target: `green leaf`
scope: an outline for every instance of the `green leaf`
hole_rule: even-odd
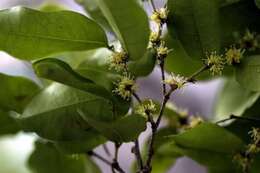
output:
[[[87,124],[77,112],[77,109],[81,109],[85,114],[85,115],[97,120],[104,121],[110,121],[114,120],[119,117],[113,114],[113,107],[110,101],[94,95],[56,83],[54,83],[35,96],[30,103],[26,108],[22,115],[18,117],[18,119],[23,127],[25,131],[29,131],[36,132],[40,136],[51,140],[64,141],[77,141],[84,140],[88,138],[88,130],[92,128]]]
[[[203,64],[202,62],[196,61],[191,58],[187,53],[181,43],[176,36],[176,35],[171,36],[168,34],[167,34],[164,39],[166,43],[173,51],[170,52],[165,60],[165,66],[167,71],[170,72],[171,72],[185,76],[189,76],[191,75],[200,68]]]
[[[225,80],[224,84],[219,94],[215,104],[215,115],[214,120],[218,121],[227,118],[231,115],[234,115],[239,116],[243,114],[247,108],[251,107],[256,101],[259,97],[259,93],[250,91],[243,88],[232,78],[230,80],[230,78]]]
[[[255,2],[258,8],[260,9],[260,0],[255,0]]]
[[[0,136],[3,135],[9,134],[13,134],[19,131],[20,129],[19,125],[18,124],[13,117],[10,116],[8,112],[3,112],[5,111],[0,110]]]
[[[171,34],[179,39],[188,55],[194,59],[200,60],[204,57],[206,52],[211,51],[218,51],[220,48],[220,35],[218,5],[218,0],[204,1],[206,0],[191,0],[193,1],[185,0],[172,0],[168,2],[167,6],[170,12],[169,14],[168,29]]]
[[[129,0],[125,1],[119,0],[95,0],[114,31],[116,35],[120,41],[123,47],[129,54],[131,60],[136,60],[141,58],[144,54],[148,45],[149,37],[150,30],[147,16],[145,12],[139,5],[135,0]]]
[[[254,56],[251,56],[244,59],[243,60],[241,64],[236,68],[236,78],[240,85],[243,87],[252,91],[260,91],[260,56],[258,55]]]
[[[225,48],[230,46],[237,42],[244,34],[247,29],[248,29],[252,32],[260,32],[260,21],[259,19],[260,15],[260,11],[256,6],[254,0],[233,0],[229,2],[227,1],[223,1],[226,2],[221,4],[221,8],[219,10],[221,24],[221,28],[222,32],[221,33],[222,47]],[[236,35],[238,35],[238,39],[237,37]]]
[[[14,7],[10,9],[0,11],[0,25],[2,26],[0,30],[0,49],[18,58],[25,59],[35,59],[62,52],[88,50],[107,46],[107,40],[104,31],[95,22],[80,14],[68,11],[52,12],[42,12],[22,7]]]
[[[186,131],[186,132],[170,137],[170,139],[174,142],[173,149],[177,153],[185,155],[193,159],[201,164],[205,165],[212,169],[216,168],[220,168],[223,170],[227,169],[234,171],[235,167],[232,163],[232,157],[234,153],[239,151],[244,148],[244,143],[236,136],[223,128],[218,126],[214,124],[206,123],[202,123],[194,128]]]
[[[91,80],[84,77],[75,72],[68,64],[60,60],[52,58],[47,58],[35,62],[33,63],[33,67],[37,75],[40,77],[52,80],[61,83],[89,92],[102,97],[107,98],[111,97],[110,93],[107,91],[102,87],[97,85],[92,81]]]
[[[106,29],[111,30],[111,29],[109,25],[107,20],[100,9],[97,3],[98,2],[96,2],[92,0],[74,0],[80,5],[81,5],[90,16],[92,18],[100,24]]]
[[[117,142],[128,142],[133,141],[138,137],[140,133],[146,129],[146,119],[143,117],[139,115],[132,115],[126,116],[113,122],[104,122],[98,121],[88,116],[79,109],[80,110],[78,110],[81,115],[91,126],[97,130],[106,137],[111,140]]]
[[[1,82],[0,89],[0,109],[2,109],[6,111],[10,111],[10,110],[18,112],[22,112],[25,106],[29,103],[31,99],[40,89],[40,87],[35,83],[27,78],[15,76],[11,76],[4,74],[0,73],[0,84]]]
[[[55,146],[50,143],[45,143],[37,141],[35,144],[35,150],[30,157],[28,161],[29,166],[32,170],[35,173],[56,173],[60,172],[65,173],[96,173],[100,173],[100,171],[92,160],[84,155],[66,155],[55,148]]]
[[[114,110],[114,114],[118,114],[120,116],[126,114],[129,108],[129,102],[121,99],[121,98],[112,95],[112,88],[111,90],[107,90],[96,81],[101,78],[103,81],[99,80],[102,82],[116,82],[110,79],[112,78],[107,78],[107,76],[104,72],[99,74],[97,70],[96,72],[97,68],[93,71],[85,69],[83,71],[86,78],[75,72],[69,65],[64,62],[60,60],[48,58],[49,59],[45,59],[37,61],[33,64],[35,70],[37,75],[41,77],[55,81],[84,91],[104,98],[112,101],[113,102]],[[94,79],[97,84],[95,83],[91,80],[90,79]],[[82,74],[82,68],[80,71],[81,71]]]
[[[150,74],[153,70],[156,64],[156,54],[155,50],[151,49],[148,49],[142,58],[136,61],[130,61],[128,65],[129,69],[129,70],[131,73],[133,75],[137,77],[142,76],[146,76]]]

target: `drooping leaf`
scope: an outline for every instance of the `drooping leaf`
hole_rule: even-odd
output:
[[[260,56],[258,55],[254,55],[256,56],[251,56],[244,59],[243,60],[241,64],[236,68],[236,78],[240,85],[245,88],[252,91],[260,91]]]
[[[243,88],[232,78],[229,78],[225,80],[223,87],[218,95],[218,97],[215,104],[215,116],[217,116],[213,119],[217,121],[227,118],[231,115],[234,115],[239,116],[243,114],[245,110],[254,104],[255,102],[259,97],[259,93],[250,91]]]
[[[62,141],[78,141],[83,140],[88,138],[88,130],[92,128],[87,124],[77,112],[77,109],[81,109],[85,114],[85,115],[98,120],[103,121],[111,121],[117,118],[113,113],[113,107],[110,101],[94,95],[56,83],[54,83],[35,96],[22,114],[18,118],[25,131],[29,131],[36,132],[40,136],[51,140]]]
[[[92,18],[100,24],[106,29],[111,30],[111,27],[109,25],[107,20],[101,11],[98,5],[97,6],[97,2],[92,0],[75,0],[77,3],[81,5],[90,16]]]
[[[260,0],[255,0],[255,2],[258,8],[260,9]]]
[[[68,11],[52,12],[42,12],[22,7],[14,7],[10,9],[0,11],[0,25],[2,26],[0,30],[0,49],[5,51],[18,58],[25,59],[35,59],[62,52],[86,50],[98,48],[107,46],[107,40],[104,31],[95,22],[80,14]]]
[[[45,143],[38,141],[35,144],[35,150],[30,157],[28,161],[29,166],[34,173],[47,173],[45,172],[54,173],[60,172],[65,173],[96,173],[100,173],[100,171],[92,160],[91,159],[84,155],[67,155],[63,153],[56,149],[54,145],[50,143]]]
[[[119,0],[95,0],[106,18],[111,26],[116,35],[120,41],[123,47],[129,54],[131,60],[136,60],[141,58],[144,54],[148,45],[150,29],[149,28],[148,18],[145,12],[139,5],[135,0],[129,0],[125,1]]]
[[[239,40],[236,40],[243,37],[247,29],[251,32],[255,32],[259,33],[260,29],[260,21],[258,20],[260,16],[260,11],[256,6],[254,0],[235,0],[231,1],[225,1],[221,4],[221,8],[219,9],[221,29],[221,43],[222,47],[225,48],[229,47],[229,46],[234,44]],[[234,35],[238,35],[239,38],[235,38],[238,37]]]
[[[232,158],[234,153],[238,152],[244,148],[244,143],[238,137],[221,127],[213,124],[207,123],[202,123],[196,127],[178,135],[173,136],[169,138],[174,142],[172,149],[176,152],[180,154],[185,155],[206,166],[210,169],[219,168],[221,170],[228,170],[233,171],[236,169],[232,162]]]
[[[204,57],[206,52],[214,51],[218,51],[220,48],[220,36],[219,19],[218,6],[219,8],[218,0],[204,1],[206,0],[191,0],[193,1],[185,0],[170,0],[167,5],[169,9],[170,13],[169,14],[168,29],[171,34],[179,39],[183,47],[189,56],[194,59],[200,60]]]
[[[142,76],[146,76],[150,74],[153,70],[156,64],[156,58],[155,51],[152,49],[148,49],[142,58],[136,61],[130,61],[128,65],[129,66],[129,70],[131,74],[137,77]]]
[[[0,110],[0,136],[3,135],[9,134],[13,134],[19,131],[20,129],[19,125],[18,124],[15,120],[15,119],[10,116],[8,112],[3,112],[5,111]]]
[[[31,98],[40,90],[40,87],[35,83],[27,78],[15,76],[11,76],[4,74],[0,73],[0,108],[6,111],[11,111],[9,110],[15,111],[21,113],[26,105],[30,102]]]
[[[133,141],[138,137],[140,133],[146,129],[146,119],[143,117],[139,115],[132,115],[126,116],[113,122],[101,122],[89,117],[86,115],[80,110],[78,110],[81,115],[90,125],[91,126],[97,130],[106,137],[111,140],[117,142],[128,142]]]
[[[97,69],[90,71],[86,69],[83,70],[85,78],[73,70],[69,65],[62,61],[61,60],[48,58],[49,59],[45,59],[37,61],[33,64],[35,70],[38,76],[58,82],[84,91],[104,98],[109,100],[112,101],[113,105],[114,114],[124,115],[128,111],[129,107],[129,102],[121,99],[121,98],[112,95],[112,90],[108,90],[104,87],[106,86],[99,85],[99,82],[95,83],[91,80],[89,80],[94,78],[95,82],[101,78],[103,80],[108,83],[114,82],[111,78],[107,78],[107,76],[104,72],[99,75],[98,75],[100,71],[97,70]],[[82,68],[80,71],[81,71],[82,74]]]

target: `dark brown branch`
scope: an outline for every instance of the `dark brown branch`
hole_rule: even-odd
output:
[[[255,121],[260,122],[260,119],[257,118],[243,117],[232,115],[230,115],[230,117],[216,122],[216,124],[218,124],[231,120],[237,119],[238,120],[242,120],[246,121],[255,122]]]
[[[103,149],[108,156],[111,156],[111,154],[106,144],[104,144],[102,145]]]
[[[197,71],[190,76],[187,80],[187,82],[195,82],[196,81],[196,77],[198,76],[203,72],[208,69],[208,66],[205,65],[202,67]]]
[[[154,13],[156,11],[156,7],[154,1],[152,0],[150,0]]]
[[[89,151],[87,154],[90,156],[95,157],[108,165],[110,166],[113,164],[111,162],[98,154],[93,151]]]
[[[118,160],[118,155],[119,149],[121,145],[120,143],[115,143],[115,150],[114,157],[112,165],[112,169],[114,169],[121,173],[126,173],[124,171],[120,166]]]

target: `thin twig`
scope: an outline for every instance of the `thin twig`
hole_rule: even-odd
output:
[[[167,94],[166,93],[166,85],[164,81],[165,81],[165,75],[164,64],[164,60],[161,60],[160,65],[161,73],[162,81],[163,95]]]
[[[108,156],[111,156],[111,154],[106,144],[104,144],[102,145],[103,149]]]
[[[137,94],[138,93],[132,93],[132,94],[139,103],[141,104],[142,102],[140,98]]]
[[[218,124],[231,120],[235,119],[240,120],[248,121],[253,122],[258,121],[256,122],[260,122],[260,119],[247,117],[243,117],[232,115],[230,115],[230,117],[216,122],[216,124]]]
[[[121,145],[120,143],[115,143],[115,148],[114,159],[113,160],[112,167],[117,170],[117,171],[121,173],[125,173],[125,172],[120,166],[118,160],[118,155],[119,149]]]
[[[110,166],[113,164],[111,162],[100,155],[96,153],[93,151],[89,151],[87,154],[90,156],[96,157],[98,159]]]
[[[197,79],[194,79],[201,74],[203,72],[209,68],[207,67],[209,66],[205,65],[202,67],[197,71],[190,76],[187,80],[187,82],[193,82]]]
[[[156,11],[156,7],[154,1],[152,0],[150,0],[154,13]]]
[[[136,141],[135,139],[134,153],[136,157],[139,169],[140,170],[144,169],[143,168],[143,162],[140,151],[140,147],[138,139]]]

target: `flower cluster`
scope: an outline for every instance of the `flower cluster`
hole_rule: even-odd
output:
[[[137,90],[137,86],[134,79],[130,76],[124,75],[126,76],[121,77],[121,78],[116,85],[117,85],[116,89],[113,90],[113,92],[117,94],[123,98],[123,99],[128,100],[129,100],[132,94]]]
[[[120,52],[115,52],[111,55],[110,60],[110,69],[115,69],[117,71],[121,71],[127,68],[127,66],[128,56],[126,52],[122,51]]]
[[[140,114],[141,115],[146,116],[148,114],[152,114],[156,112],[157,111],[155,103],[150,99],[148,100],[147,100],[143,102],[141,103],[143,104],[138,105],[137,110],[136,108],[136,113]]]
[[[216,52],[212,52],[209,54],[207,54],[206,62],[205,62],[208,67],[209,67],[210,71],[212,74],[213,75],[221,75],[224,68],[225,62],[225,60],[222,55],[218,55]]]
[[[234,46],[231,46],[230,49],[226,50],[225,57],[227,64],[231,65],[233,64],[240,63],[240,61],[242,58],[245,51],[244,49],[239,48],[239,49]]]
[[[177,88],[179,89],[181,88],[186,84],[187,80],[185,77],[178,75],[177,75],[173,73],[171,73],[171,74],[168,78],[164,80],[164,83],[169,85],[169,86],[173,88]]]
[[[245,34],[239,41],[240,47],[247,50],[252,51],[256,51],[254,50],[260,47],[259,42],[259,38],[260,36],[255,33],[250,32],[249,30],[246,30]]]
[[[153,13],[150,18],[151,18],[151,20],[159,24],[162,24],[166,22],[167,20],[168,15],[169,11],[168,12],[167,8],[162,8],[158,10],[157,10],[154,12]]]
[[[158,47],[157,48],[157,53],[158,59],[162,60],[162,59],[166,58],[169,53],[171,50],[169,49],[165,46],[165,42],[161,42],[160,46]]]
[[[252,128],[252,129],[249,133],[250,137],[252,138],[252,142],[251,143],[247,145],[246,150],[243,152],[237,153],[234,157],[233,159],[241,166],[244,172],[250,168],[250,164],[251,165],[256,154],[258,154],[260,151],[260,129],[258,128]]]

